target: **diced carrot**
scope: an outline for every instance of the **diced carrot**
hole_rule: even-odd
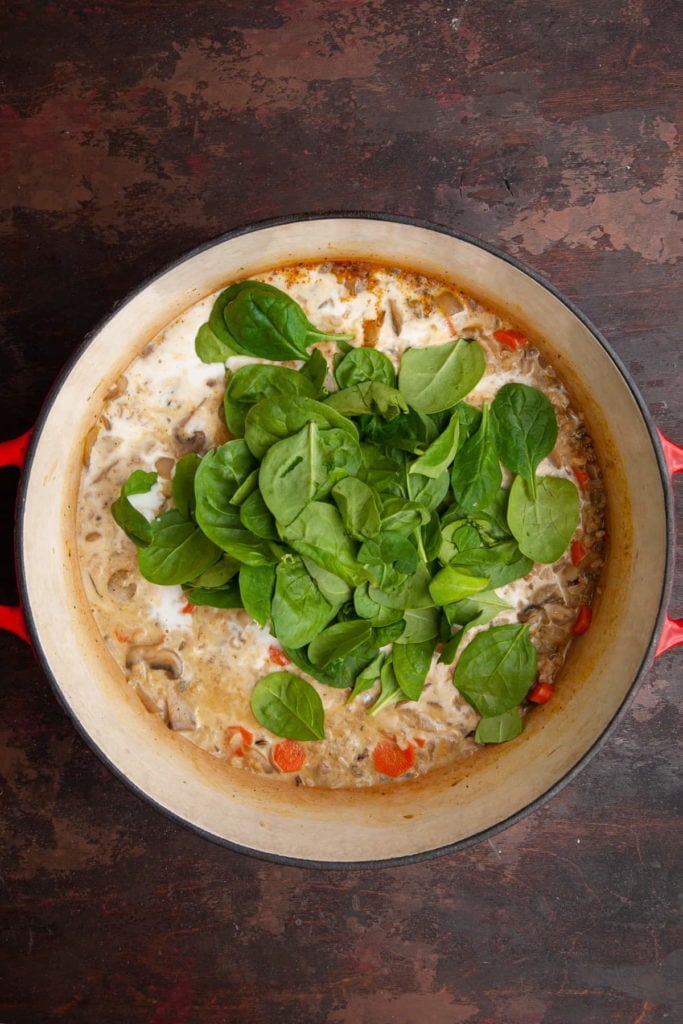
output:
[[[581,490],[586,490],[590,482],[590,476],[586,470],[581,467],[574,467],[573,470],[574,475]]]
[[[415,763],[415,749],[412,745],[404,749],[392,740],[384,740],[377,744],[372,754],[373,764],[378,773],[394,778],[398,777],[410,769]]]
[[[279,666],[282,667],[286,666],[289,662],[289,660],[281,648],[274,646],[269,646],[269,657],[270,661]]]
[[[521,332],[510,329],[500,329],[493,332],[493,337],[502,345],[512,350],[516,350],[521,346],[527,343],[527,337]]]
[[[571,542],[570,553],[571,561],[574,566],[578,566],[583,560],[586,554],[586,549],[583,543],[579,540],[575,540]]]
[[[239,757],[244,756],[245,750],[251,747],[254,741],[254,735],[251,731],[240,725],[231,725],[226,728],[225,733],[225,742],[231,754]]]
[[[305,763],[307,755],[304,746],[297,741],[286,739],[277,744],[273,750],[272,759],[281,772],[288,773],[299,771]]]
[[[531,689],[528,694],[528,700],[529,700],[537,704],[545,704],[550,700],[554,692],[554,686],[547,682],[538,681]]]
[[[130,643],[130,637],[121,630],[115,630],[114,634],[117,640],[121,643],[126,644]]]
[[[591,623],[592,615],[591,610],[589,606],[582,606],[579,610],[572,632],[576,635],[582,635],[587,631]]]
[[[186,603],[182,609],[182,613],[187,614],[192,613],[194,610],[195,606],[188,602],[189,603]]]

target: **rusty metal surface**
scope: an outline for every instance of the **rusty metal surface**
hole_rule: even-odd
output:
[[[27,430],[61,365],[102,315],[145,276],[200,242],[238,225],[271,216],[334,209],[398,212],[440,222],[498,244],[553,281],[599,325],[634,377],[660,427],[681,441],[679,344],[681,311],[680,4],[670,0],[279,0],[0,3],[0,32],[4,53],[0,115],[1,218],[0,439]],[[285,1020],[298,1024],[659,1024],[679,1014],[680,945],[674,908],[680,856],[676,686],[681,654],[668,653],[649,669],[624,725],[575,782],[539,811],[486,844],[430,862],[382,871],[326,873],[264,863],[218,848],[163,818],[116,782],[78,737],[30,653],[17,639],[2,633],[0,727],[2,932],[0,1018],[5,1024],[65,1021],[81,1024],[215,1024]],[[16,473],[0,471],[2,550],[1,603],[14,599],[8,536]]]

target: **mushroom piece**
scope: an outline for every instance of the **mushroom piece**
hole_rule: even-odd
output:
[[[436,300],[437,306],[441,312],[448,316],[456,314],[462,311],[464,307],[463,303],[456,295],[449,291],[442,291],[437,295]]]
[[[137,589],[137,585],[131,572],[126,569],[119,569],[110,576],[107,582],[107,588],[109,592],[117,601],[122,602],[131,600],[135,594]]]
[[[394,332],[397,336],[400,335],[403,325],[403,314],[396,301],[392,298],[390,298],[388,303],[392,327]]]
[[[206,434],[202,431],[195,431],[189,434],[185,429],[189,422],[202,406],[206,400],[205,398],[181,420],[178,423],[173,432],[174,439],[181,445],[191,451],[199,452],[203,449],[206,443]]]
[[[170,728],[175,731],[189,731],[196,728],[196,723],[193,710],[187,701],[176,689],[172,684],[169,684],[167,694],[168,723]]]
[[[142,661],[152,670],[164,671],[170,679],[176,680],[181,677],[183,669],[182,661],[177,653],[167,648],[161,648],[156,644],[152,645],[146,644],[137,644],[129,647],[125,664],[127,669],[131,669]]]

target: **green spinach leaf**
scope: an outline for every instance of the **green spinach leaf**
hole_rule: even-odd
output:
[[[248,613],[260,626],[264,627],[270,618],[273,593],[275,584],[276,570],[274,565],[253,566],[242,565],[239,576],[239,590],[243,606]]]
[[[326,668],[330,663],[343,658],[369,643],[372,638],[372,627],[364,620],[354,619],[333,624],[322,631],[308,646],[308,656],[313,665],[319,668]]]
[[[411,700],[419,700],[423,689],[425,680],[432,663],[434,643],[431,639],[420,643],[412,643],[396,644],[393,650],[393,666],[397,681],[403,693]]]
[[[460,424],[457,414],[453,413],[445,429],[428,447],[425,452],[412,463],[409,469],[409,473],[418,473],[424,476],[435,478],[440,477],[444,471],[448,469],[458,450],[460,433]]]
[[[373,537],[380,531],[382,507],[378,493],[371,487],[356,476],[348,476],[336,483],[332,489],[332,496],[336,504],[347,532],[357,540],[365,540]]]
[[[258,286],[244,288],[225,306],[223,315],[229,334],[247,354],[268,359],[279,360],[306,358],[308,346],[317,341],[328,340],[350,340],[354,335],[337,335],[319,331],[308,320],[301,306],[285,293],[278,290],[266,290]]]
[[[502,714],[520,703],[526,695],[535,678],[537,663],[536,651],[528,636],[528,625],[512,625],[492,626],[487,630],[477,634],[462,652],[456,665],[453,682],[460,692],[479,714],[486,717]]]
[[[474,738],[476,743],[502,743],[515,738],[522,733],[522,720],[519,707],[514,707],[501,714],[482,718],[477,727]]]
[[[529,486],[531,496],[535,497],[535,471],[542,459],[550,453],[557,439],[557,419],[551,402],[539,389],[519,383],[511,383],[503,386],[497,393],[492,404],[492,420],[498,453],[503,464],[511,471],[522,476]]]
[[[553,476],[536,477],[535,498],[531,495],[524,479],[519,475],[511,486],[508,508],[508,524],[523,554],[537,562],[552,563],[558,560],[566,550],[578,525],[580,516],[580,500],[577,488],[571,480]]]
[[[486,507],[494,500],[501,486],[502,476],[492,430],[490,426],[490,406],[485,402],[479,429],[465,443],[458,453],[453,463],[451,474],[452,489],[459,507],[468,511],[474,511]]]
[[[136,470],[128,478],[122,488],[120,496],[111,506],[111,512],[115,521],[133,543],[140,547],[145,546],[151,542],[152,536],[152,528],[150,523],[143,514],[132,505],[128,499],[133,495],[149,493],[157,480],[157,473]]]
[[[394,389],[396,381],[396,374],[392,361],[384,354],[370,347],[352,348],[337,365],[335,369],[335,378],[340,389],[344,389],[367,382],[380,382]]]
[[[151,542],[138,550],[138,566],[143,577],[153,583],[164,585],[174,585],[186,583],[199,576],[220,559],[221,551],[198,527],[194,522],[186,518],[177,509],[171,509],[163,514],[151,524]]]
[[[409,348],[404,352],[399,372],[399,389],[413,408],[421,413],[436,413],[452,407],[473,389],[484,373],[486,362],[482,349],[475,340],[461,338],[440,345],[423,348]]]
[[[275,585],[271,608],[271,618],[274,634],[285,647],[294,649],[307,646],[335,616],[339,608],[330,604],[322,595],[319,588],[306,569],[301,558],[288,555],[276,566]]]
[[[324,710],[321,698],[312,685],[290,672],[282,671],[270,673],[256,684],[251,696],[251,709],[258,722],[276,735],[289,739],[306,741],[325,739],[324,718]]]

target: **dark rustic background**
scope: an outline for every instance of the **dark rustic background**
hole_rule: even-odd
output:
[[[660,427],[682,441],[679,395],[681,200],[680,188],[681,6],[677,0],[168,0],[0,3],[1,84],[0,152],[3,259],[0,346],[0,439],[28,429],[61,365],[93,325],[141,279],[193,246],[232,227],[280,214],[333,210],[388,211],[434,220],[497,244],[549,278],[599,325],[633,375]],[[27,647],[0,634],[2,972],[0,1018],[4,1024],[56,1021],[108,1024],[271,1024],[651,1024],[680,1018],[675,897],[679,856],[674,687],[682,663],[674,651],[652,666],[623,725],[576,782],[537,813],[488,842],[438,860],[390,870],[325,873],[257,861],[214,846],[162,817],[117,782],[76,735]],[[0,602],[14,599],[9,534],[16,473],[0,471],[2,522]]]

